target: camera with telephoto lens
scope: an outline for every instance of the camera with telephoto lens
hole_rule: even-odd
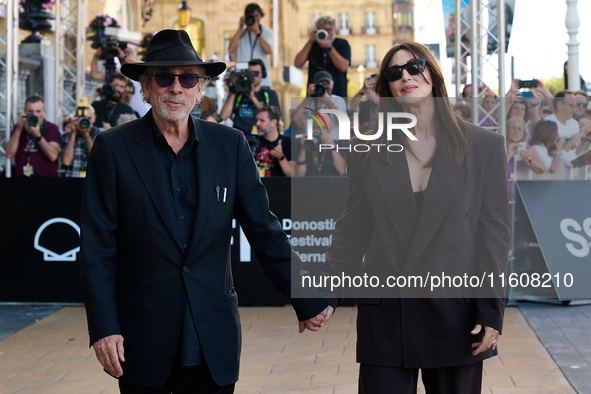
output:
[[[255,18],[254,14],[247,14],[245,15],[245,19],[244,21],[247,26],[253,26],[256,22],[256,16]]]
[[[328,84],[327,84],[323,81],[321,81],[316,84],[315,85],[314,93],[313,93],[312,97],[323,97],[324,95],[328,90]]]
[[[316,33],[316,39],[319,41],[324,41],[328,39],[329,38],[329,34],[327,30],[325,29],[318,29]]]
[[[85,97],[81,97],[79,101],[76,113],[77,114],[75,115],[79,117],[78,122],[78,126],[83,129],[89,128],[91,124],[90,125],[90,121],[86,116],[88,108],[88,99]]]
[[[36,127],[39,121],[38,117],[36,115],[32,114],[26,114],[27,122],[31,127]]]

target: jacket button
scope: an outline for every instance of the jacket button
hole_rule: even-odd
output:
[[[188,271],[189,273],[189,268],[186,266],[183,267],[183,272],[187,273]]]

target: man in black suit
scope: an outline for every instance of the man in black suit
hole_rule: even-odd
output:
[[[163,30],[149,44],[145,63],[124,64],[122,71],[127,77],[141,82],[144,97],[153,107],[144,117],[98,135],[90,155],[83,204],[81,248],[81,271],[91,344],[106,371],[117,378],[122,393],[232,393],[238,376],[241,335],[236,294],[233,287],[229,254],[233,215],[238,219],[265,272],[279,291],[290,297],[291,276],[300,275],[300,265],[291,263],[293,253],[277,219],[268,209],[268,199],[246,140],[240,131],[210,122],[200,121],[189,114],[202,95],[205,79],[219,75],[226,67],[223,62],[204,63],[195,51],[185,31]],[[296,298],[291,298],[300,322],[300,333],[306,328],[316,331],[330,316],[332,309],[325,300]]]

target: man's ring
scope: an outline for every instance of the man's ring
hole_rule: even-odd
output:
[[[497,339],[493,340],[492,344],[495,344],[497,340],[495,340]]]

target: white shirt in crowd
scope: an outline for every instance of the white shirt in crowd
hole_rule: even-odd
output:
[[[544,120],[547,121],[552,121],[556,123],[558,128],[558,132],[561,138],[562,138],[566,141],[571,138],[575,135],[580,131],[578,122],[573,118],[568,119],[565,124],[561,123],[557,118],[555,114],[552,114],[547,116]]]
[[[263,49],[254,33],[244,28],[241,36],[238,42],[238,47],[236,55],[236,62],[247,62],[254,59],[259,59],[263,61],[266,71],[266,77],[261,82],[261,86],[270,88],[272,86],[269,74],[269,62],[267,53]],[[265,26],[260,24],[261,34],[270,46],[273,47],[273,31]]]
[[[534,150],[535,149],[543,163],[544,163],[546,172],[548,171],[552,163],[553,157],[549,155],[548,150],[545,146],[541,145],[533,145]],[[576,158],[576,153],[572,150],[568,152],[563,150],[560,159],[569,169],[572,165],[571,161]]]

